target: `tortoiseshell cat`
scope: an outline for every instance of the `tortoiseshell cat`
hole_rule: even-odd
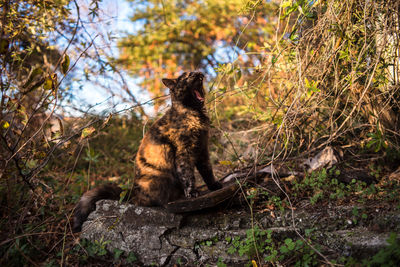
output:
[[[205,109],[204,102],[205,91],[203,85],[204,74],[198,72],[185,72],[176,79],[163,79],[163,84],[170,89],[172,107],[159,119],[153,124],[143,138],[136,156],[136,174],[133,187],[130,193],[132,203],[141,206],[163,206],[170,202],[183,197],[189,198],[198,196],[195,186],[194,168],[196,167],[210,190],[216,190],[222,188],[221,184],[215,179],[209,157],[208,138],[210,122]],[[118,199],[122,189],[112,184],[106,184],[85,193],[75,209],[73,231],[80,231],[82,223],[86,220],[90,212],[94,210],[96,201],[103,199]]]

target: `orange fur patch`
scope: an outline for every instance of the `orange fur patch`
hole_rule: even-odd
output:
[[[137,168],[140,169],[143,174],[151,176],[157,176],[161,174],[161,172],[160,171],[148,166],[143,165],[143,164],[140,160],[136,160]]]
[[[168,146],[164,145],[157,145],[149,143],[147,143],[145,147],[143,149],[143,156],[150,165],[156,166],[160,168],[170,168],[170,164],[168,164],[167,159],[167,155],[168,157],[169,150]]]
[[[150,186],[152,182],[152,180],[139,179],[141,180],[137,181],[137,183],[141,188],[144,191],[150,192]]]

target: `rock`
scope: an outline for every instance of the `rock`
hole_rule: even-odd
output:
[[[188,214],[172,214],[161,208],[138,207],[130,204],[120,204],[116,201],[108,200],[102,200],[97,203],[97,210],[92,213],[84,224],[81,237],[94,241],[99,240],[108,241],[107,248],[111,252],[116,248],[129,252],[133,252],[137,257],[140,265],[172,266],[176,264],[191,266],[196,265],[214,265],[221,260],[229,266],[242,266],[250,261],[246,254],[228,253],[233,244],[232,239],[244,240],[249,230],[255,225],[260,229],[270,229],[273,239],[279,242],[288,238],[299,239],[292,225],[292,215],[290,211],[275,212],[275,218],[271,217],[269,213],[255,213],[254,218],[245,210],[225,209],[221,207],[217,209],[200,211]],[[400,233],[400,211],[384,213],[377,213],[373,207],[370,212],[363,208],[364,212],[368,212],[368,220],[354,220],[354,207],[336,207],[317,211],[317,207],[311,211],[301,210],[295,210],[294,217],[297,231],[305,235],[306,230],[312,229],[313,242],[320,244],[323,248],[323,252],[335,258],[342,256],[349,256],[361,258],[373,255],[372,253],[387,245],[386,240],[391,232]],[[262,260],[267,255],[259,255]],[[355,222],[348,224],[348,220]]]
[[[308,171],[310,172],[318,169],[322,167],[327,167],[328,169],[335,165],[338,161],[335,155],[333,148],[329,146],[327,146],[314,157],[306,159],[303,164],[308,167]]]
[[[182,220],[182,216],[170,213],[160,208],[139,207],[128,204],[119,204],[118,201],[103,200],[98,202],[96,211],[90,214],[87,221],[83,225],[81,237],[91,240],[103,240],[110,241],[108,247],[111,251],[115,248],[128,252],[133,251],[141,262],[151,263],[154,262],[162,266],[168,260],[170,256],[177,248],[169,243],[165,235],[172,229],[178,228]]]

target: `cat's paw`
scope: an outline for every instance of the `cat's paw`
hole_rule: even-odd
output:
[[[199,196],[199,192],[195,189],[190,189],[186,191],[185,190],[185,194],[186,198],[197,198]]]

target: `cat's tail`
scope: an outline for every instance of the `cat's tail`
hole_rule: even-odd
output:
[[[73,222],[72,231],[77,232],[81,231],[82,224],[87,218],[90,213],[95,210],[96,207],[95,204],[98,200],[105,199],[119,200],[122,189],[114,184],[106,184],[88,191],[81,197],[79,202],[75,208],[73,218]]]

